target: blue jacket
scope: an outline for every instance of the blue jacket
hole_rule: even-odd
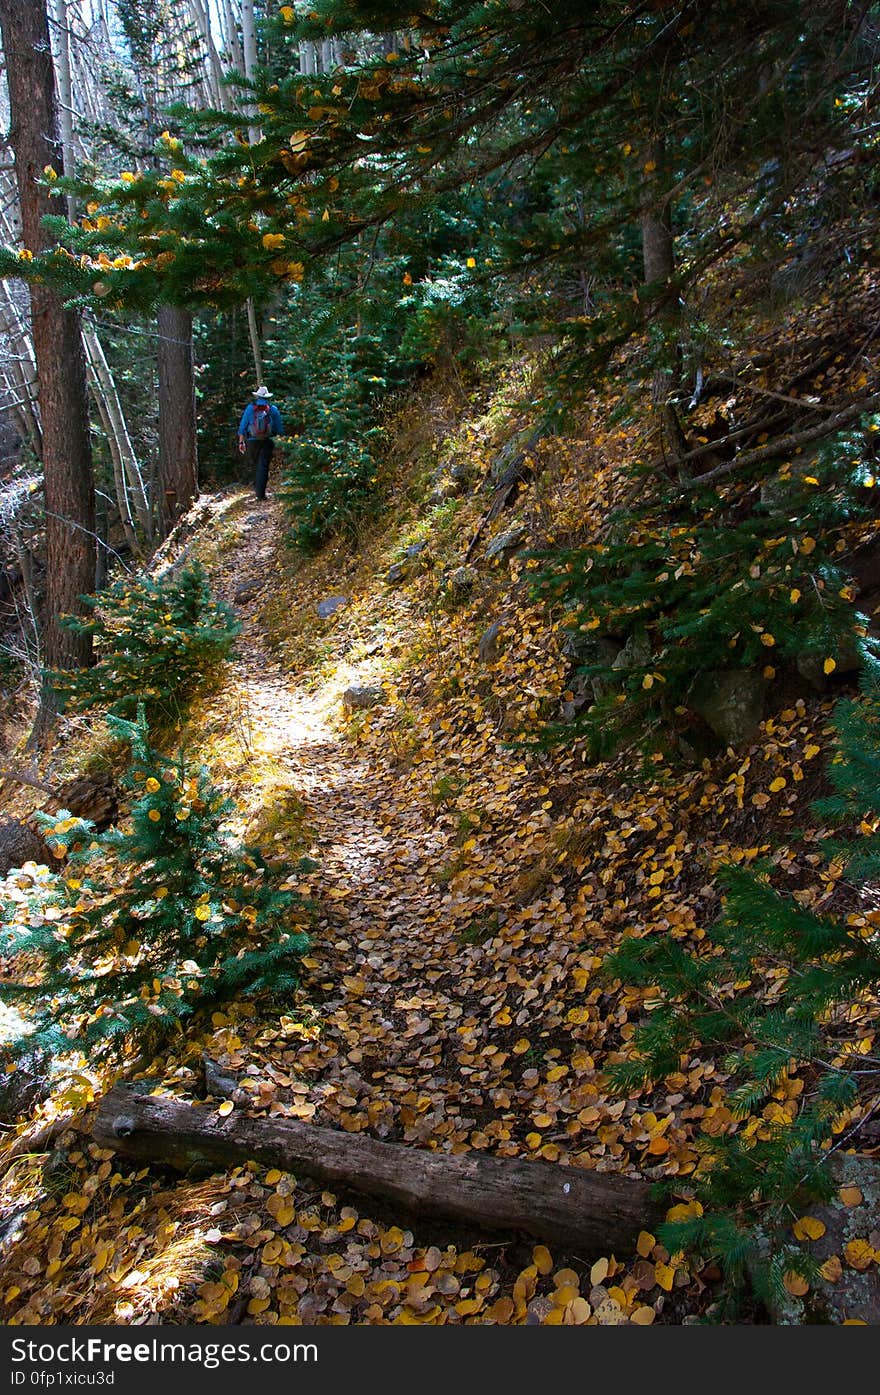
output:
[[[239,436],[250,437],[250,429],[253,419],[255,403],[249,403],[245,408],[240,421],[238,429]],[[282,433],[283,427],[282,420],[279,410],[274,404],[270,404],[270,435],[274,436]],[[256,402],[266,402],[266,398],[257,398]]]

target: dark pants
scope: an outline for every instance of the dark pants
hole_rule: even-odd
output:
[[[261,499],[265,498],[269,472],[269,467],[274,448],[274,440],[270,437],[258,439],[250,439],[247,443],[247,452],[249,461],[254,471],[254,490],[257,497]]]

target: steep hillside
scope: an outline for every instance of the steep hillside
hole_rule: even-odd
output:
[[[248,1083],[251,1109],[435,1150],[535,1157],[576,1167],[669,1181],[683,1205],[701,1156],[696,1137],[747,1129],[757,1136],[795,1109],[804,1078],[793,1070],[761,1112],[739,1124],[724,1099],[724,1076],[714,1058],[696,1053],[658,1089],[619,1097],[608,1089],[606,1067],[626,1057],[635,1026],[652,1010],[652,995],[602,976],[602,958],[625,938],[670,934],[683,945],[700,943],[718,913],[717,867],[769,858],[778,879],[806,907],[847,910],[873,926],[878,912],[854,905],[836,865],[820,862],[810,800],[823,789],[834,691],[773,692],[754,739],[734,749],[691,733],[674,753],[643,756],[634,745],[597,764],[583,739],[535,748],[541,730],[582,706],[587,692],[563,612],[534,592],[535,550],[600,534],[627,483],[619,468],[629,444],[628,428],[608,425],[609,402],[587,398],[565,431],[535,439],[530,403],[538,367],[522,361],[492,391],[426,390],[397,417],[385,477],[390,509],[356,541],[336,542],[308,561],[286,547],[283,504],[232,491],[201,500],[184,549],[206,562],[216,594],[234,603],[244,627],[220,687],[196,703],[181,738],[237,801],[236,829],[278,858],[310,852],[317,870],[292,880],[316,901],[312,943],[294,1002],[236,1002],[138,1071],[150,1088],[189,1099],[204,1096],[203,1055]],[[89,1102],[107,1080],[86,1069],[37,1112],[35,1129],[54,1126],[50,1167],[38,1167],[39,1141],[7,1171],[3,1317],[9,1323],[141,1320],[282,1323],[673,1323],[711,1310],[721,1273],[714,1265],[693,1273],[644,1231],[634,1252],[595,1258],[428,1225],[253,1165],[205,1182],[167,1179],[114,1160],[88,1140]],[[870,1047],[879,1011],[875,1000],[854,1004],[846,1036]],[[79,724],[68,735],[80,755],[107,742]],[[29,867],[12,882],[22,889],[39,873]]]

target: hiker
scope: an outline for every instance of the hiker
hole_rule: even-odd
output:
[[[238,427],[239,453],[247,454],[254,471],[254,491],[258,499],[265,499],[270,463],[274,448],[274,437],[282,432],[282,420],[278,408],[268,400],[274,395],[263,384],[253,393],[254,401],[245,407]]]

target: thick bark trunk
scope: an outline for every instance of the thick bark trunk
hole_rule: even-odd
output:
[[[663,194],[668,185],[665,142],[658,137],[648,146],[646,165],[648,172],[645,183],[646,202],[641,221],[644,284],[663,300],[657,319],[663,328],[668,358],[672,364],[677,364],[679,353],[679,310],[673,286],[675,271],[675,257],[671,199]],[[665,367],[656,370],[652,382],[652,406],[656,421],[661,453],[667,465],[677,469],[686,444],[675,407],[670,398],[678,386],[678,368]]]
[[[238,1113],[222,1118],[214,1108],[196,1107],[168,1098],[142,1095],[118,1085],[102,1101],[92,1130],[97,1143],[143,1161],[167,1164],[184,1171],[197,1167],[224,1168],[254,1160],[398,1203],[413,1215],[437,1216],[493,1230],[521,1231],[558,1242],[578,1254],[617,1252],[631,1248],[640,1230],[659,1218],[649,1184],[639,1180],[536,1161],[429,1152],[294,1121],[250,1118]]]
[[[163,536],[169,531],[178,517],[187,510],[198,494],[195,397],[191,314],[183,308],[164,305],[158,309],[159,435],[159,456],[160,504]]]
[[[31,285],[32,336],[37,367],[43,443],[47,550],[44,659],[48,667],[72,668],[87,665],[91,655],[91,636],[72,633],[59,626],[60,615],[81,611],[80,596],[93,590],[95,573],[94,496],[87,402],[86,369],[78,315],[64,308],[61,296],[43,284]],[[37,183],[46,164],[61,165],[57,108],[45,0],[0,0],[0,18],[12,123],[10,137],[14,152],[25,246],[36,253],[51,243],[41,219],[51,209],[47,192]],[[51,696],[44,692],[43,711],[51,707]]]

